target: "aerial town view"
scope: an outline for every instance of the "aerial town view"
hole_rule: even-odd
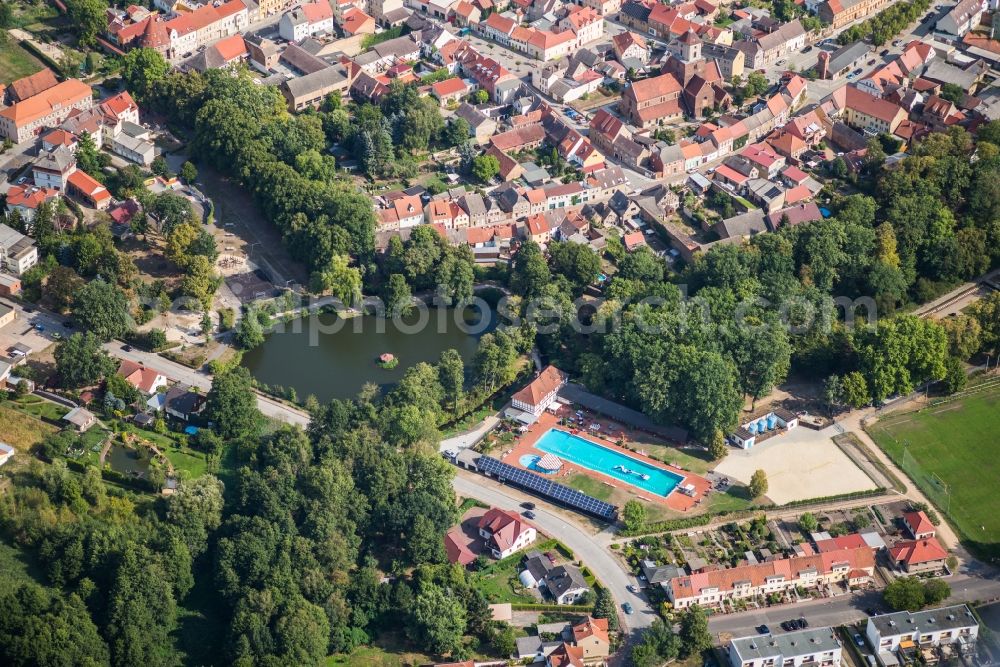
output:
[[[1000,1],[990,0],[458,0],[0,0],[0,665],[80,667],[428,667],[856,667],[1000,667]]]

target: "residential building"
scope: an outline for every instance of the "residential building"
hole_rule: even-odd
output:
[[[678,610],[696,604],[708,607],[719,607],[724,600],[748,598],[775,593],[779,594],[798,587],[814,589],[840,582],[853,586],[869,583],[874,569],[874,557],[870,548],[862,547],[771,561],[725,569],[701,572],[672,579],[666,588],[669,599]]]
[[[168,383],[167,377],[161,373],[142,364],[136,363],[129,360],[123,360],[120,365],[117,374],[143,394],[150,395],[157,393],[158,389],[162,387],[166,387]]]
[[[772,65],[789,54],[800,50],[805,46],[806,34],[800,21],[796,19],[782,25],[774,30],[748,40],[743,40],[734,43],[734,47],[744,52],[746,59],[745,63],[748,68],[759,69]]]
[[[620,111],[634,125],[642,129],[646,129],[682,117],[682,112],[680,103],[681,85],[671,73],[662,75],[632,83],[624,92],[620,106]]]
[[[280,19],[278,25],[278,32],[281,37],[291,42],[299,42],[307,37],[320,33],[333,34],[333,10],[329,0],[318,0],[320,1],[302,4],[287,12]]]
[[[176,384],[167,391],[164,398],[164,409],[167,414],[179,420],[187,422],[204,412],[207,405],[206,397],[194,390],[186,384]]]
[[[517,513],[497,508],[490,508],[480,519],[478,526],[480,536],[484,538],[487,547],[495,558],[500,559],[505,558],[534,542],[537,537],[536,529],[525,521]]]
[[[67,79],[32,96],[0,110],[0,135],[16,143],[20,143],[40,133],[43,128],[56,126],[63,122],[74,109],[87,110],[93,106],[93,92],[91,88],[77,79]]]
[[[463,97],[469,94],[470,90],[469,86],[460,77],[454,77],[434,83],[430,87],[430,94],[437,99],[442,106],[452,103],[457,103]]]
[[[76,407],[63,416],[62,420],[68,422],[76,431],[81,433],[85,432],[96,423],[97,419],[94,414],[82,407]]]
[[[879,663],[884,667],[894,666],[901,663],[896,655],[909,653],[914,658],[914,652],[927,648],[955,649],[962,656],[974,655],[980,625],[968,606],[964,604],[915,612],[904,611],[870,617],[867,622],[865,634],[871,646],[875,649]],[[901,664],[908,664],[911,660],[904,660]]]
[[[52,70],[47,67],[35,73],[12,82],[3,91],[1,96],[5,104],[12,105],[24,101],[58,85],[58,80]]]
[[[618,61],[623,64],[627,61],[634,60],[639,62],[644,65],[648,63],[649,59],[649,51],[648,46],[645,40],[642,36],[632,32],[627,31],[618,34],[612,37],[612,47]]]
[[[286,100],[290,111],[300,111],[308,107],[318,108],[328,95],[336,93],[342,96],[346,95],[358,74],[352,65],[339,64],[321,69],[301,77],[289,79],[281,84],[281,91]]]
[[[470,136],[479,144],[486,143],[496,132],[498,127],[497,122],[471,105],[466,103],[462,103],[455,112],[455,116],[464,119],[468,122],[470,130]]]
[[[957,39],[963,37],[980,23],[986,4],[980,0],[962,0],[940,19],[936,23],[936,31]]]
[[[545,576],[541,584],[559,605],[570,605],[574,603],[590,590],[579,568],[571,564],[566,564],[551,568]]]
[[[921,510],[905,512],[902,517],[902,522],[915,540],[925,539],[935,536],[936,530],[933,524],[925,512]]]
[[[4,224],[0,224],[0,269],[4,269],[17,276],[21,276],[38,262],[38,254],[37,249],[32,239]]]
[[[244,0],[230,0],[220,5],[207,4],[189,12],[183,12],[167,21],[164,25],[169,41],[168,55],[172,58],[187,57],[202,46],[245,30],[250,23],[249,10]]]
[[[582,656],[584,664],[597,663],[603,664],[610,654],[610,639],[608,633],[608,620],[603,618],[597,619],[590,616],[572,626],[572,644],[582,650]]]
[[[801,667],[805,665],[820,667],[837,667],[841,664],[842,654],[842,647],[832,627],[819,627],[774,635],[768,634],[735,638],[731,640],[726,652],[731,667]]]
[[[832,29],[836,31],[858,20],[866,18],[880,11],[890,5],[893,0],[823,0],[818,6],[816,12],[820,19]]]
[[[729,46],[721,44],[703,43],[702,48],[702,56],[709,61],[714,61],[725,80],[729,81],[738,76],[742,77],[744,73],[746,56],[742,50]]]
[[[541,415],[556,399],[559,391],[566,383],[568,379],[566,375],[556,367],[549,365],[540,374],[525,387],[512,396],[512,407],[537,416]]]
[[[65,190],[68,178],[76,169],[76,159],[74,153],[64,146],[51,151],[41,151],[32,166],[32,178],[36,186],[43,188],[48,188],[60,190]]]
[[[889,556],[895,565],[908,573],[912,574],[941,571],[945,569],[948,553],[934,537],[929,537],[910,541],[899,542],[889,550]]]
[[[235,65],[249,59],[250,53],[247,43],[242,34],[236,34],[219,41],[209,46],[203,51],[192,58],[186,65],[195,70],[204,72],[210,69],[218,69]]]
[[[842,46],[833,52],[820,50],[817,57],[816,71],[819,77],[825,79],[835,79],[846,75],[864,62],[864,60],[872,50],[872,46],[863,40]]]
[[[60,192],[56,189],[39,187],[34,185],[12,185],[6,195],[6,209],[9,215],[16,210],[25,222],[30,223],[33,219],[36,211],[39,206],[60,196]]]
[[[873,136],[883,133],[893,133],[896,129],[907,117],[906,112],[897,105],[882,99],[877,98],[870,94],[852,86],[847,86],[845,90],[844,111],[844,119],[847,125]]]
[[[0,302],[0,329],[1,329],[12,323],[16,318],[16,311],[12,307]],[[6,378],[1,376],[4,370],[9,371],[11,367],[7,361],[0,360],[0,363],[7,365],[4,367],[0,367],[0,380],[5,380]]]

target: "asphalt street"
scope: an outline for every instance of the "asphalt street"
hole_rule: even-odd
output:
[[[539,504],[534,511],[536,517],[532,521],[540,530],[562,542],[574,552],[575,557],[583,562],[612,594],[619,609],[627,601],[635,609],[632,615],[620,614],[624,628],[633,631],[649,627],[657,616],[643,595],[630,592],[626,587],[639,584],[630,574],[626,573],[619,561],[589,533],[577,524]],[[537,501],[537,499],[483,477],[459,471],[452,484],[460,496],[474,498],[494,506],[514,511],[521,511],[520,504],[526,500]]]

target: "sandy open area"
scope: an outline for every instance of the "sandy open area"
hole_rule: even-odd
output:
[[[784,435],[774,437],[749,450],[733,449],[715,470],[747,484],[755,470],[762,469],[767,473],[769,489],[767,495],[775,504],[784,504],[792,501],[831,496],[876,488],[876,484],[841,451],[831,439],[833,432],[831,427],[821,432],[799,427]]]

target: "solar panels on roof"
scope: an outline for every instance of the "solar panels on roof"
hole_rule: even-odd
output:
[[[614,521],[617,514],[617,507],[550,480],[543,476],[510,465],[488,456],[481,456],[476,462],[476,467],[485,474],[495,476],[499,481],[509,483],[525,490],[547,498],[564,506],[607,521]]]

